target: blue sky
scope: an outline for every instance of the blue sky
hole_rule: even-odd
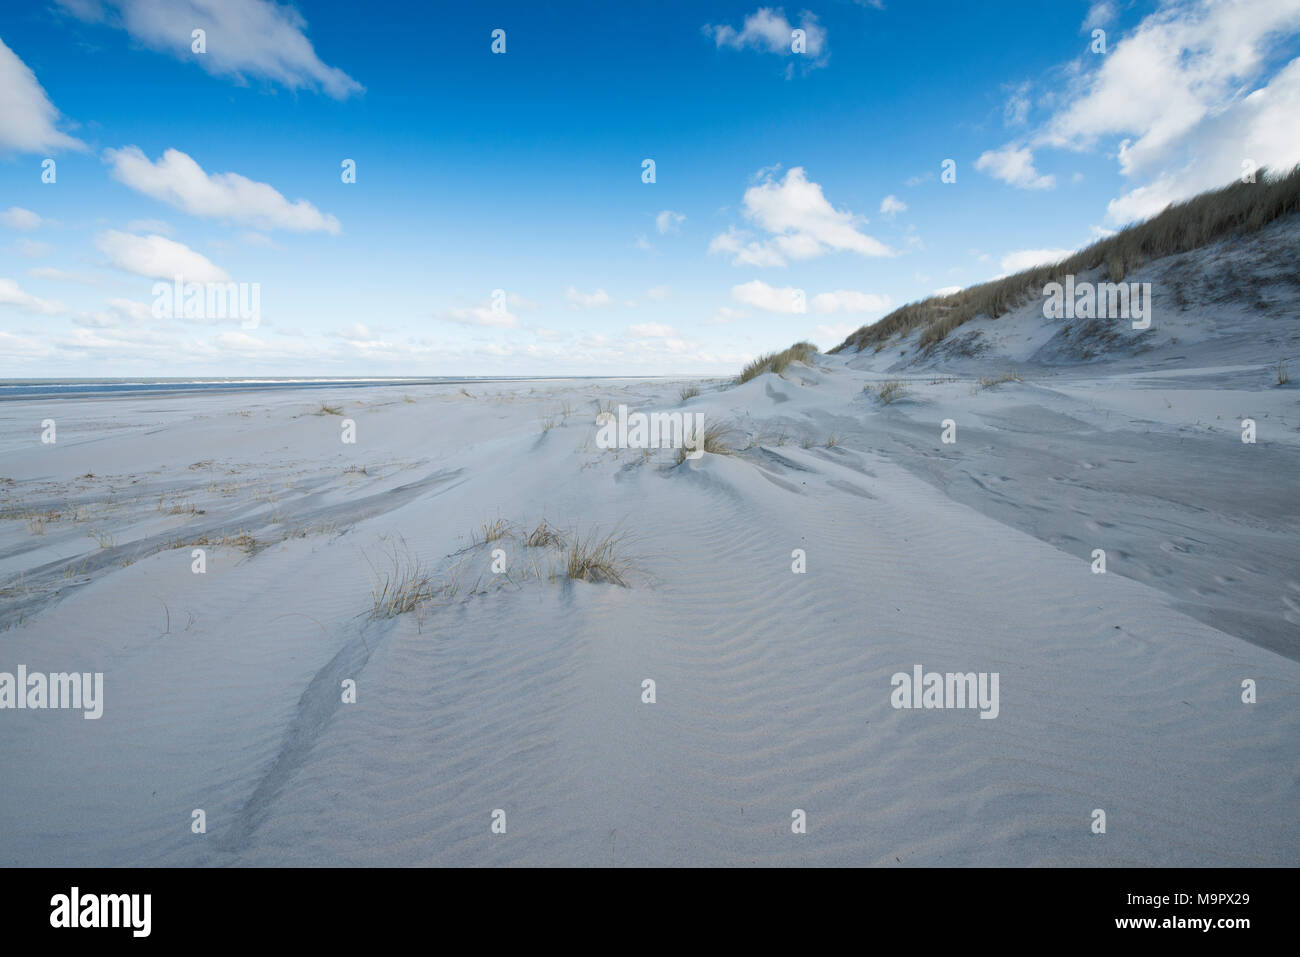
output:
[[[1288,166],[1300,161],[1300,0],[1002,3],[830,0],[786,8],[752,3],[270,4],[262,0],[61,0],[0,10],[0,244],[0,376],[583,374],[731,373],[751,356],[809,337],[824,349],[903,303],[1050,259],[1186,196],[1233,180],[1246,162]],[[156,316],[157,282],[181,273],[188,281],[257,284],[261,306],[254,325],[233,315]],[[356,183],[341,182],[342,160],[356,160]],[[505,29],[505,54],[490,51],[495,28]],[[956,182],[941,182],[941,163],[955,161]],[[654,159],[656,182],[642,182],[643,159]],[[193,53],[192,30],[202,28],[207,50]],[[55,160],[55,182],[41,182],[44,160]]]

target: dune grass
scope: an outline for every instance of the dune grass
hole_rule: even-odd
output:
[[[1286,385],[1289,381],[1289,375],[1285,360],[1279,362],[1276,375],[1277,379],[1277,383],[1279,386]]]
[[[980,315],[995,319],[1032,297],[1040,296],[1045,284],[1104,266],[1109,282],[1118,282],[1145,264],[1161,257],[1195,250],[1225,237],[1253,233],[1282,217],[1300,211],[1300,165],[1276,176],[1261,168],[1254,183],[1237,182],[1172,205],[1151,219],[1128,227],[1053,264],[1044,265],[943,296],[906,304],[873,324],[861,327],[830,352],[859,351],[870,345],[878,352],[887,341],[921,327],[920,344],[923,349],[934,347],[956,328]]]
[[[566,556],[566,574],[570,580],[580,580],[593,583],[608,583],[627,588],[626,575],[629,569],[628,561],[616,554],[623,538],[616,531],[602,536],[594,530],[585,536],[575,534]]]
[[[412,611],[422,614],[424,606],[432,601],[434,593],[431,577],[422,561],[412,553],[403,541],[386,552],[382,564],[378,566],[369,558],[365,558],[372,572],[372,602],[369,616],[371,620],[390,619]]]
[[[706,427],[703,433],[698,439],[697,448],[701,448],[707,453],[722,455],[732,455],[735,451],[731,441],[733,430],[730,426],[724,423],[715,423]],[[678,448],[674,467],[680,465],[687,460],[688,455],[695,450],[684,446]]]
[[[683,387],[679,393],[679,399],[683,402],[700,395],[700,391],[697,386],[691,386]]]
[[[768,354],[755,359],[744,368],[737,379],[737,384],[742,384],[766,372],[772,372],[780,375],[793,362],[809,363],[818,350],[812,343],[801,341],[782,351]]]
[[[563,537],[542,518],[534,529],[525,536],[523,544],[530,548],[563,547]]]
[[[880,383],[875,392],[876,397],[881,404],[888,405],[908,396],[908,391],[902,380],[892,379]],[[866,387],[865,391],[870,391],[870,387]]]
[[[1019,382],[1023,381],[1021,377],[1014,372],[1006,371],[997,376],[981,376],[978,381],[977,388],[980,390],[992,388],[1008,382]]]

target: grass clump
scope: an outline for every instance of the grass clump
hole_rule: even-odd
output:
[[[1277,385],[1281,386],[1286,385],[1289,381],[1289,375],[1285,360],[1279,362],[1276,375],[1277,379]]]
[[[553,547],[562,548],[564,543],[561,535],[542,518],[534,529],[526,535],[523,541],[524,547],[535,548],[544,548]]]
[[[1008,371],[996,376],[981,376],[978,381],[978,389],[989,389],[1008,382],[1023,382],[1022,378],[1018,374]]]
[[[484,521],[479,532],[472,537],[473,545],[487,544],[503,538],[510,533],[511,525],[503,519],[498,518],[490,521]]]
[[[693,448],[688,448],[685,444],[677,449],[677,454],[674,466],[681,465],[694,450],[702,448],[704,452],[721,455],[730,455],[735,453],[731,441],[732,428],[723,423],[715,423],[706,427],[702,434],[694,437],[696,441]]]
[[[816,346],[803,340],[782,351],[761,356],[744,367],[737,380],[737,384],[742,384],[766,372],[772,372],[780,375],[793,362],[810,363],[812,356],[817,353]]]
[[[370,559],[366,558],[372,573],[372,604],[369,616],[371,620],[390,619],[412,611],[422,615],[423,608],[433,599],[433,588],[431,578],[422,561],[411,553],[403,541],[400,547],[395,545],[384,557],[382,564],[378,566]]]
[[[908,393],[906,387],[902,381],[897,379],[892,379],[881,383],[876,391],[876,397],[883,404],[888,405],[905,397]]]
[[[585,536],[575,535],[567,553],[566,573],[569,580],[579,580],[595,583],[608,583],[627,588],[626,576],[629,566],[627,560],[618,556],[617,551],[622,539],[617,533],[610,533],[602,537],[594,530]]]
[[[700,395],[700,391],[698,387],[692,385],[692,386],[683,387],[679,393],[679,399],[683,402]]]

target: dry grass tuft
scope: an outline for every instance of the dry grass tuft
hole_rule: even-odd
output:
[[[503,519],[498,518],[490,521],[484,521],[479,532],[472,536],[473,545],[487,544],[503,538],[511,532],[511,525]]]
[[[906,397],[908,393],[907,388],[901,380],[893,379],[881,383],[876,392],[877,399],[883,404],[887,405]]]
[[[698,387],[692,385],[692,386],[683,387],[679,392],[679,399],[683,402],[700,395],[700,391]]]
[[[744,383],[766,372],[772,372],[780,375],[793,362],[811,363],[811,357],[817,354],[817,348],[812,344],[805,341],[797,343],[785,350],[761,356],[750,363],[743,369],[737,380],[737,384]]]
[[[706,427],[702,435],[698,437],[696,448],[701,448],[707,453],[722,455],[731,455],[735,452],[731,439],[733,432],[732,428],[724,423],[715,423]],[[684,446],[678,448],[674,467],[682,464],[694,449]]]
[[[566,563],[566,574],[570,580],[579,580],[595,583],[609,583],[627,588],[626,576],[630,563],[616,554],[623,539],[616,533],[611,533],[602,537],[594,530],[585,536],[576,534],[569,548]]]
[[[433,600],[433,589],[431,579],[422,561],[412,554],[403,540],[400,546],[394,545],[391,550],[385,553],[383,562],[378,568],[370,558],[366,558],[372,573],[372,606],[369,616],[371,620],[388,619],[413,611],[422,617],[424,607]]]
[[[989,389],[1008,382],[1023,382],[1022,378],[1015,373],[1007,371],[997,376],[981,376],[978,381],[977,389]]]
[[[1277,370],[1277,383],[1279,386],[1286,385],[1289,381],[1289,374],[1287,369],[1285,359],[1279,362]]]
[[[527,534],[523,541],[524,547],[535,548],[546,548],[550,547],[563,548],[564,543],[561,535],[543,519],[538,524],[535,529]]]

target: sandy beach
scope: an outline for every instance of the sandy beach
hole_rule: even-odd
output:
[[[7,798],[0,804],[0,858],[10,864],[1175,865],[1292,863],[1300,844],[1295,772],[1300,746],[1295,509],[1276,474],[1294,474],[1300,443],[1292,394],[1231,388],[1241,373],[1186,369],[1177,376],[1064,372],[987,388],[962,377],[906,376],[907,398],[883,406],[862,388],[882,380],[858,358],[823,356],[740,385],[708,380],[685,402],[680,381],[557,382],[63,402],[0,405],[5,475],[0,491],[5,663],[41,672],[103,672],[103,717],[87,722],[78,711],[8,711],[0,749]],[[726,426],[732,451],[677,463],[672,450],[598,449],[596,414],[619,403],[635,410],[695,410]],[[891,675],[924,670],[1000,674],[997,720],[970,710],[900,710],[891,705]],[[423,564],[432,593],[417,613],[374,619],[372,588],[394,556]],[[568,579],[565,543],[614,532],[626,585]],[[1247,405],[1271,427],[1267,442],[1245,447],[1233,426]],[[544,520],[563,541],[530,548],[523,541]],[[37,441],[41,418],[57,420],[57,444]],[[1107,573],[1093,573],[1092,548],[1107,549]],[[940,422],[957,420],[957,442],[943,444]],[[1257,683],[1258,704],[1242,703],[1244,679]],[[1107,814],[1105,835],[1090,830],[1094,809]],[[791,833],[795,811],[806,812],[807,834]],[[192,833],[193,810],[203,809],[207,833]]]

